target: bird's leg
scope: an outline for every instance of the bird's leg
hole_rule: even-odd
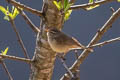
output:
[[[65,61],[66,60],[64,56],[64,53],[59,53],[58,52],[57,57],[63,59]]]
[[[79,55],[78,54],[78,50],[74,50],[76,59],[78,59]]]

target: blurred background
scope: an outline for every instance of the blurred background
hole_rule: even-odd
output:
[[[94,48],[94,52],[88,56],[86,60],[81,64],[80,71],[80,79],[83,80],[120,80],[120,42],[116,42],[104,46],[99,48]],[[69,20],[64,24],[63,32],[74,37],[78,39],[82,44],[87,45],[94,36],[96,33],[98,29],[100,29],[109,18],[112,14],[112,12],[109,7],[113,7],[116,11],[120,6],[120,3],[114,2],[111,3],[105,4],[95,9],[88,11],[81,10],[77,10],[73,11],[71,16]],[[20,57],[24,57],[23,52],[18,42],[17,41],[16,35],[12,28],[10,23],[7,21],[3,19],[4,15],[1,11],[0,13],[0,50],[4,50],[7,46],[8,48],[9,46],[8,55],[11,55]],[[15,18],[15,23],[24,43],[25,47],[26,47],[30,57],[31,59],[34,54],[34,53],[36,42],[36,36],[25,22],[23,18],[19,15]],[[30,75],[30,69],[28,64],[19,61],[5,60],[5,62],[14,80],[28,80]],[[114,38],[119,37],[120,35],[120,18],[119,18],[113,23],[112,28],[108,30],[99,42],[100,42]],[[56,58],[54,73],[52,79],[53,80],[59,80],[63,75],[66,71],[63,66],[61,62],[57,59]],[[42,0],[30,0],[32,1],[26,0],[16,0],[19,2],[38,10],[41,10],[42,6]],[[66,58],[66,64],[70,67],[76,59],[73,51],[71,51],[65,56]],[[25,12],[28,16],[33,22],[36,26],[39,26],[40,22],[40,18],[37,16],[28,12]],[[0,80],[8,80],[8,76],[6,74],[1,64],[0,65]],[[9,4],[4,0],[0,0],[0,5],[4,6],[4,7],[8,6],[12,6]],[[81,4],[86,3],[89,1],[87,0],[77,0],[75,4]],[[80,50],[79,55],[81,52]]]

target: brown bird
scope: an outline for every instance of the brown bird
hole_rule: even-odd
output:
[[[47,33],[48,42],[53,51],[57,52],[58,53],[64,53],[64,54],[71,50],[78,49],[83,49],[81,50],[86,49],[87,49],[92,52],[93,52],[93,50],[89,48],[87,48],[80,43],[74,38],[67,35],[59,30],[55,28],[46,28],[45,31],[46,29]]]

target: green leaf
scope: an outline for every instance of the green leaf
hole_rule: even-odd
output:
[[[95,2],[93,0],[89,0],[89,3]]]
[[[61,6],[60,5],[59,6],[60,2],[58,3],[57,1],[53,1],[53,2],[56,6],[58,9],[59,10],[61,10]]]
[[[68,20],[72,12],[72,10],[69,10],[69,9],[72,4],[68,2],[70,1],[68,0],[64,0],[64,7],[65,5],[64,10],[65,14],[64,19],[66,22]]]
[[[2,6],[0,6],[0,11],[4,13],[2,14],[9,15],[9,13],[8,9],[6,9]]]
[[[64,10],[66,8],[69,3],[68,0],[64,0]]]
[[[4,20],[10,21],[10,20],[8,16],[4,16]]]
[[[60,11],[63,7],[63,6],[60,0],[58,3],[59,7],[60,5]]]
[[[12,8],[11,13],[13,13],[15,8],[13,5]]]
[[[8,51],[8,47],[3,51],[1,51],[2,55],[6,55]]]
[[[7,5],[7,11],[9,11],[9,7]]]
[[[64,10],[65,12],[69,9],[72,4],[68,4]]]
[[[8,21],[10,20],[9,17],[13,20],[13,19],[17,18],[16,17],[19,13],[19,11],[17,10],[18,9],[13,6],[12,5],[12,10],[10,14],[9,9],[8,5],[6,10],[3,6],[0,6],[0,11],[1,11],[5,14],[4,19]],[[21,7],[20,9],[22,10]]]
[[[120,0],[116,0],[119,2],[120,2]]]
[[[9,10],[8,5],[6,10],[3,6],[0,6],[0,11],[3,12],[4,16],[5,14],[4,19],[8,21],[9,21],[9,17],[8,17],[10,13]]]
[[[91,6],[86,8],[86,10],[91,10],[95,8],[100,6],[98,3],[97,5]],[[93,3],[95,1],[93,0],[89,0],[89,3]],[[96,1],[97,1],[98,0],[96,0]]]
[[[72,12],[72,10],[67,10],[65,13],[64,21],[65,20],[66,22],[69,18]]]
[[[101,6],[99,5],[94,5],[96,6],[91,6],[86,8],[86,10],[91,10],[95,8]]]
[[[13,14],[12,15],[12,19],[15,19],[16,17],[19,13],[20,12],[16,9],[18,8],[14,8]]]
[[[56,6],[58,9],[59,10],[63,9],[63,5],[64,5],[64,12],[65,14],[64,18],[65,22],[67,19],[68,21],[70,14],[71,16],[72,10],[69,10],[69,9],[72,4],[68,2],[70,1],[68,0],[64,0],[64,4],[62,4],[62,2],[61,1],[57,2],[58,1],[53,1],[53,2]]]

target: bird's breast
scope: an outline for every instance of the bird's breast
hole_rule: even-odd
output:
[[[56,41],[55,39],[48,38],[48,43],[49,41],[50,47],[51,47],[53,51],[60,53],[64,53],[68,51],[68,48],[64,46],[63,46],[57,42]]]

